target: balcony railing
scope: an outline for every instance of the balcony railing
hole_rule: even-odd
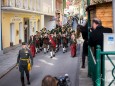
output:
[[[51,14],[55,12],[52,12],[51,8],[52,10],[52,6],[48,4],[48,8],[46,2],[44,2],[41,0],[2,0],[2,7],[12,7],[16,8],[23,9],[35,12],[45,13],[46,14]],[[46,6],[42,6],[45,4],[46,4]]]

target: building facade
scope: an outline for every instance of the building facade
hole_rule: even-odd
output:
[[[41,29],[45,26],[45,16],[51,17],[55,16],[55,0],[2,0],[2,34],[3,32],[2,36],[3,42],[2,41],[3,45],[3,49],[8,48],[12,46],[17,45],[22,42],[28,42],[30,36],[35,34],[35,32],[40,30]]]
[[[56,0],[56,24],[58,25],[62,25],[61,22],[62,24],[63,11],[63,0]]]

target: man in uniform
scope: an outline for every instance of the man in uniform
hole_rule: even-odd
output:
[[[45,55],[48,51],[48,48],[47,50],[49,42],[49,41],[47,33],[45,33],[43,40],[44,53]]]
[[[39,37],[40,43],[40,49],[42,52],[43,44],[43,34],[41,30],[40,35],[40,39]]]
[[[67,52],[67,41],[66,34],[63,33],[62,38],[63,49],[63,53]]]
[[[55,52],[55,54],[58,50],[58,41],[56,32],[54,32],[53,39],[56,44],[56,49],[54,50]]]
[[[67,31],[67,44],[70,43],[71,35],[70,27]]]
[[[39,41],[40,36],[39,38],[40,34],[37,30],[36,32],[36,36],[35,34],[34,38],[36,49],[36,54],[40,52],[39,48],[40,46],[40,39]]]
[[[54,40],[54,34],[50,34],[52,35],[49,35],[49,40],[50,50],[51,58],[55,57],[55,52],[56,44]]]
[[[24,77],[24,71],[26,74],[27,80],[27,84],[30,85],[30,80],[28,66],[28,64],[30,61],[32,66],[33,64],[33,58],[31,53],[30,50],[27,49],[26,43],[23,42],[22,44],[22,48],[23,49],[19,50],[19,52],[17,60],[17,66],[19,66],[19,70],[21,74],[21,80],[22,86],[25,86]]]

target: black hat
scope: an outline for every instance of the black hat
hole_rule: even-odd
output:
[[[26,45],[26,43],[24,42],[22,42],[22,45]]]

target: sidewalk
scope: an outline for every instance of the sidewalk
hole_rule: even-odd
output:
[[[15,67],[17,60],[17,58],[19,50],[21,47],[17,47],[16,49],[12,50],[9,52],[5,54],[1,55],[0,56],[0,78],[1,78],[9,71],[14,67]]]
[[[88,77],[88,65],[87,64],[88,62],[86,60],[86,68],[84,69],[80,68],[80,72],[79,81],[79,86],[93,86],[93,84],[91,78]],[[81,60],[80,58],[80,62],[81,64]],[[81,65],[80,66],[81,68]]]

